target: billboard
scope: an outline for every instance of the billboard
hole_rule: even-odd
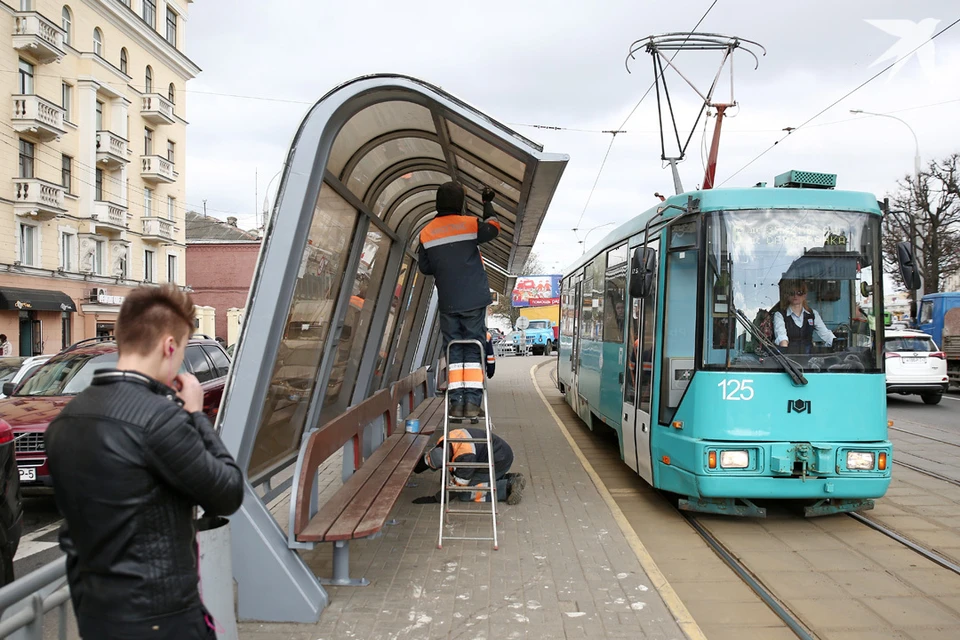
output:
[[[560,303],[560,281],[562,276],[558,274],[552,275],[540,275],[518,276],[512,295],[512,307],[532,307],[556,305]]]

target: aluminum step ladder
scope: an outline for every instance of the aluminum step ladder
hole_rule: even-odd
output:
[[[441,507],[438,546],[441,550],[444,539],[455,540],[492,541],[494,550],[498,550],[497,511],[497,483],[492,452],[492,428],[488,403],[487,382],[485,360],[485,346],[480,340],[454,340],[447,344],[448,382],[444,405],[443,457],[441,496]],[[450,374],[450,347],[455,344],[476,346],[479,350],[482,381],[482,415],[478,418],[452,418],[449,414]],[[492,525],[492,537],[451,536],[444,536],[444,525],[448,523],[450,514],[466,516],[490,516]],[[488,462],[456,463],[451,461],[451,445],[456,443],[483,444],[487,446]],[[475,504],[490,505],[490,509],[463,509],[451,508],[449,502],[450,493],[484,492],[489,494],[489,501]],[[452,481],[450,470],[455,468],[486,470],[489,481],[486,487],[474,486],[461,486]],[[478,438],[455,438],[451,440],[449,436],[451,423],[465,427],[478,424],[483,421],[485,436]]]

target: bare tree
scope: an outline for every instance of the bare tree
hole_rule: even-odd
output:
[[[511,327],[515,326],[516,321],[520,314],[520,309],[512,306],[512,292],[507,291],[506,294],[500,293],[498,303],[492,305],[491,310],[492,315],[501,317],[508,320]],[[531,251],[527,260],[519,271],[514,275],[538,275],[545,274],[546,267],[537,254]]]
[[[898,181],[898,191],[890,197],[890,210],[883,220],[883,238],[884,260],[899,286],[904,286],[897,266],[896,243],[903,241],[914,241],[916,258],[926,294],[940,291],[941,280],[960,269],[960,190],[957,185],[960,178],[960,154],[953,154],[942,160],[930,162],[927,169],[914,179],[908,177]],[[916,316],[915,303],[910,313]]]

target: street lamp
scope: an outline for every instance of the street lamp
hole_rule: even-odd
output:
[[[612,225],[615,223],[613,222],[609,222],[594,227],[588,230],[583,240],[578,241],[582,246],[582,254],[585,253],[586,245],[586,241],[590,234],[592,232],[597,229]]]
[[[899,122],[908,128],[914,139],[915,144],[914,171],[917,195],[918,202],[920,197],[921,183],[920,177],[921,169],[921,162],[918,138],[912,127],[904,120],[896,116],[889,114],[870,112],[859,109],[853,109],[850,113],[890,118]],[[910,240],[912,252],[916,255],[917,247],[917,235],[915,221],[915,217],[911,211],[910,216]],[[921,279],[921,287],[919,291],[911,291],[913,302],[911,313],[916,319],[917,315],[918,299],[922,297],[923,293],[923,285]]]

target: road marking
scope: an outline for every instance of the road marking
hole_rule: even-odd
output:
[[[530,371],[532,382],[545,407],[556,423],[604,500],[642,567],[680,627],[686,637],[690,640],[706,640],[706,636],[692,616],[677,593],[669,583],[625,516],[611,493],[607,488],[548,401],[538,385],[536,378],[536,369],[550,362],[543,362],[533,366]]]
[[[960,401],[960,398],[956,398],[945,394],[942,397],[945,399],[947,399],[955,401]]]
[[[38,541],[37,539],[46,535],[60,527],[62,520],[61,520],[31,532],[21,537],[17,552],[13,561],[18,561],[58,546],[58,542],[54,542]]]

